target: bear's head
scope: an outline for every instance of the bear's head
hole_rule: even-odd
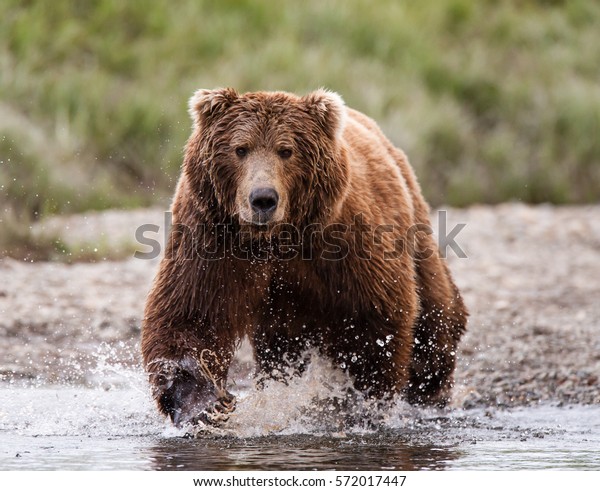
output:
[[[277,223],[288,223],[298,226],[327,221],[344,194],[348,181],[348,168],[342,138],[346,109],[340,96],[324,89],[318,90],[302,97],[282,92],[262,92],[239,94],[232,89],[198,90],[190,100],[189,109],[194,123],[193,131],[186,148],[183,172],[196,201],[213,221],[222,222],[236,221],[244,225],[251,224],[264,228]]]

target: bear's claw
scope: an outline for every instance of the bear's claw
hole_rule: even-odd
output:
[[[207,425],[218,426],[227,422],[231,414],[235,411],[236,405],[236,400],[234,396],[227,392],[226,395],[220,398],[210,407],[202,411],[199,416],[195,417],[193,423],[195,424],[201,422]]]

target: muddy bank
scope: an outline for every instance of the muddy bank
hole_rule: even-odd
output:
[[[459,352],[454,403],[456,407],[530,405],[538,402],[600,404],[600,206],[578,207],[530,206],[508,204],[493,207],[479,206],[463,210],[448,209],[448,232],[458,223],[466,224],[455,240],[468,257],[460,258],[450,249],[447,258],[471,313],[469,329]],[[0,377],[5,383],[25,381],[36,383],[97,383],[95,368],[100,364],[139,365],[138,345],[140,321],[145,298],[157,265],[157,260],[130,259],[122,262],[101,261],[93,264],[26,263],[0,258]],[[76,244],[97,240],[116,245],[134,241],[135,228],[144,223],[157,223],[162,229],[155,237],[161,240],[164,218],[160,210],[111,212],[56,219],[45,225],[54,231],[63,230],[64,241]]]

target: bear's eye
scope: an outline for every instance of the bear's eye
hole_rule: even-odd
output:
[[[247,154],[247,149],[244,147],[237,147],[235,150],[237,156],[241,157],[245,157]]]
[[[292,154],[292,150],[291,149],[283,148],[285,149],[281,149],[278,151],[278,155],[283,159],[288,159],[290,158]]]

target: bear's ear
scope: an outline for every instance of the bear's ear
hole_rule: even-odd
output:
[[[341,96],[334,92],[321,88],[303,97],[302,100],[311,115],[316,118],[320,125],[327,135],[333,139],[340,139],[344,129],[346,118],[346,106]]]
[[[204,89],[200,89],[196,91],[189,101],[189,113],[196,127],[200,126],[202,122],[207,120],[229,107],[238,99],[239,95],[234,89],[228,88],[221,88],[212,90]]]

